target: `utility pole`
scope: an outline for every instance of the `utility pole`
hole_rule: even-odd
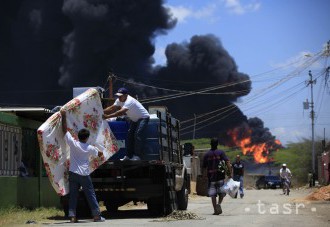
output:
[[[325,140],[325,127],[324,130],[324,137],[322,141],[322,151],[325,152],[325,143],[326,145]]]
[[[196,114],[194,114],[194,122],[193,135],[193,141],[195,139],[195,135],[196,121]]]
[[[311,72],[311,70],[309,70],[309,72],[310,80],[306,81],[307,82],[307,86],[311,85],[311,104],[310,102],[311,111],[310,115],[312,124],[312,163],[313,177],[315,177],[315,149],[314,132],[314,122],[315,114],[314,110],[313,93],[313,84],[316,84],[316,80],[313,80],[313,76]],[[314,183],[313,184],[314,186]]]
[[[113,97],[113,81],[112,77],[113,79],[113,75],[110,71],[109,75],[109,79],[108,77],[109,81],[109,99],[112,99]]]

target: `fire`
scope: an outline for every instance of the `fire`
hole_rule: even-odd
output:
[[[275,143],[278,145],[282,145],[280,141],[279,140],[275,140]]]
[[[265,163],[269,161],[270,161],[268,156],[269,152],[268,150],[270,149],[266,143],[254,144],[251,143],[251,130],[247,130],[241,137],[243,138],[238,138],[238,129],[233,129],[235,130],[230,130],[228,133],[232,138],[234,145],[240,147],[244,155],[251,154],[253,155],[254,159],[257,163]],[[276,144],[281,145],[280,141],[276,140],[275,142]]]

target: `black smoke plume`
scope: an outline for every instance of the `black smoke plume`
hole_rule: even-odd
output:
[[[153,60],[154,46],[153,42],[155,37],[160,34],[164,34],[176,25],[176,20],[171,17],[161,0],[60,0],[2,0],[0,8],[0,73],[1,77],[0,90],[0,105],[32,105],[55,106],[67,101],[72,97],[72,87],[95,86],[103,86],[108,76],[109,71],[117,72],[130,75],[142,75],[150,71]]]
[[[217,86],[219,88],[207,92],[154,103],[146,103],[146,106],[155,105],[166,105],[173,115],[182,120],[198,116],[197,122],[205,121],[197,127],[196,138],[200,137],[221,135],[229,129],[239,126],[248,121],[246,117],[234,103],[241,97],[247,95],[251,89],[251,82],[248,75],[240,72],[234,60],[224,48],[218,38],[212,35],[193,36],[188,43],[172,43],[166,47],[167,65],[153,67],[154,39],[159,35],[164,35],[175,26],[176,22],[162,0],[6,0],[2,0],[0,4],[0,106],[41,106],[49,108],[66,103],[72,98],[72,87],[104,86],[110,72],[138,82],[145,82],[154,86],[183,91],[197,91],[201,89]],[[141,99],[172,94],[169,90],[165,92],[150,88],[146,89],[116,81],[115,89],[124,85],[129,87],[133,95],[137,94]],[[192,136],[192,122],[183,124],[186,139]],[[199,117],[201,114],[220,109],[212,120],[214,124],[210,125],[209,116]]]
[[[244,115],[234,103],[240,97],[247,95],[251,89],[251,82],[248,75],[240,72],[234,60],[223,47],[219,39],[212,35],[205,35],[203,36],[193,36],[190,41],[180,44],[175,43],[168,45],[165,52],[167,59],[167,64],[163,67],[159,66],[155,68],[155,77],[161,82],[158,82],[160,86],[176,90],[195,91],[211,87],[219,87],[208,92],[165,101],[163,101],[179,119],[193,118],[194,114],[201,115],[219,109],[220,111],[204,117],[198,117],[197,122],[206,122],[199,124],[196,128],[202,128],[196,132],[196,137],[214,136],[242,123],[248,121]],[[192,122],[181,126],[188,129],[183,132],[185,138],[193,135]],[[209,123],[216,122],[215,124],[208,126]],[[168,92],[162,95],[170,93]]]

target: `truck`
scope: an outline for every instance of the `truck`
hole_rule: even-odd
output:
[[[147,129],[146,141],[142,154],[137,154],[142,160],[131,160],[121,161],[120,158],[124,157],[126,153],[126,138],[129,127],[129,123],[125,120],[119,119],[115,121],[109,121],[109,125],[117,140],[120,146],[120,150],[91,174],[91,176],[97,199],[103,202],[108,212],[112,213],[117,211],[119,207],[131,202],[142,202],[147,204],[147,208],[151,216],[164,216],[169,214],[175,210],[186,210],[188,205],[188,197],[190,189],[190,180],[189,175],[183,161],[183,151],[180,141],[180,122],[169,113],[166,107],[149,107],[150,118]],[[80,193],[77,208],[77,216],[86,216],[90,215],[89,207],[82,191]],[[61,201],[66,217],[68,214],[68,195],[61,197]]]

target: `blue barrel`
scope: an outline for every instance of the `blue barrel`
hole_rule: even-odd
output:
[[[151,118],[149,121],[146,132],[146,139],[144,148],[142,154],[136,153],[142,160],[159,160],[159,151],[160,147],[159,142],[159,131],[158,133],[159,119],[157,118]],[[126,144],[127,146],[127,136],[129,127],[129,123],[126,121],[109,121],[109,125],[117,140],[118,144],[120,148],[118,152],[112,156],[111,156],[109,160],[118,160],[124,157],[127,153]]]
[[[143,154],[140,155],[143,160],[158,160],[160,159],[159,152],[160,147],[159,142],[159,131],[158,133],[159,119],[157,118],[151,118],[149,121],[146,133],[146,138],[145,145],[143,150]]]
[[[109,121],[109,126],[117,140],[119,148],[120,148],[118,152],[117,152],[112,156],[111,156],[109,160],[118,160],[122,158],[126,155],[127,152],[126,147],[126,143],[127,135],[129,127],[129,123],[126,121]]]

